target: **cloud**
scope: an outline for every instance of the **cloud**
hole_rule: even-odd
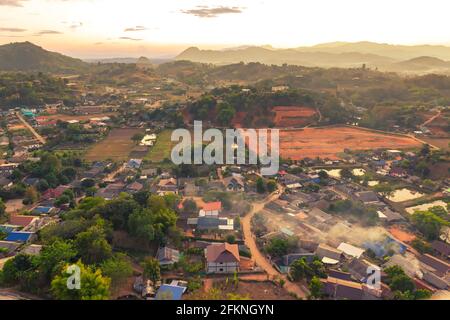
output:
[[[40,31],[36,33],[35,32],[35,36],[49,35],[53,35],[62,34],[62,32],[53,30],[42,30]]]
[[[0,0],[0,6],[9,6],[18,7],[22,7],[22,3],[29,0]]]
[[[12,28],[4,27],[0,27],[0,32],[23,32],[27,31],[26,29],[18,28]]]
[[[142,41],[143,39],[134,38],[128,37],[121,37],[118,39],[125,40],[138,41]]]
[[[79,28],[83,26],[83,22],[76,22],[72,23],[69,27],[69,28],[74,30],[75,29]]]
[[[226,7],[222,6],[214,7],[202,6],[198,6],[193,9],[183,10],[180,12],[187,14],[193,15],[202,18],[212,18],[225,14],[231,14],[242,13],[244,8],[238,7]]]
[[[149,30],[145,27],[143,26],[137,26],[133,27],[127,28],[123,31],[126,32],[135,32]]]

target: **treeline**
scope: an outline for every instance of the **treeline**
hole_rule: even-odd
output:
[[[163,244],[170,238],[172,242],[182,238],[176,227],[177,215],[173,209],[179,199],[171,196],[162,197],[143,192],[133,195],[123,194],[115,200],[107,201],[102,198],[89,197],[82,200],[76,208],[63,214],[61,223],[48,226],[39,232],[40,241],[44,246],[40,254],[34,256],[20,254],[6,262],[0,274],[0,286],[17,286],[23,291],[57,299],[69,299],[100,300],[107,299],[123,285],[125,280],[132,275],[132,259],[124,252],[119,253],[113,245],[114,233],[118,231],[147,243],[147,247]],[[144,276],[154,281],[159,277],[159,262],[153,259],[143,260]],[[70,268],[80,269],[82,286],[81,290],[71,290],[67,286],[67,279],[71,275]],[[137,247],[132,250],[142,250],[142,247]]]
[[[253,87],[248,90],[243,91],[244,88],[239,86],[229,86],[231,87],[219,88],[214,89],[188,105],[188,109],[194,119],[199,120],[212,121],[219,125],[229,126],[237,112],[245,112],[245,117],[242,124],[246,127],[273,127],[273,123],[274,113],[272,109],[276,106],[305,106],[319,109],[322,114],[324,122],[329,124],[344,123],[351,118],[349,113],[342,107],[337,99],[331,95],[300,89],[293,89],[281,92],[273,92],[268,88],[257,89]]]
[[[12,107],[33,106],[40,106],[46,103],[55,103],[61,101],[66,105],[70,106],[75,104],[76,100],[75,96],[70,91],[66,84],[66,80],[45,74],[41,73],[2,73],[0,76],[0,108],[6,110]]]

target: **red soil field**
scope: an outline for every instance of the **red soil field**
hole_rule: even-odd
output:
[[[281,157],[286,159],[299,160],[307,158],[313,159],[318,157],[322,158],[328,158],[334,160],[339,160],[338,154],[344,152],[345,149],[354,150],[389,149],[407,149],[420,148],[422,144],[418,141],[409,137],[384,133],[358,128],[340,126],[342,127],[309,128],[296,130],[280,130],[280,149]]]
[[[231,123],[234,128],[242,128],[243,126],[243,122],[246,116],[247,116],[247,112],[236,112],[236,113]]]
[[[296,127],[303,126],[307,125],[311,123],[312,119],[317,113],[315,109],[309,107],[295,106],[279,106],[272,108],[275,113],[274,124],[278,127]]]

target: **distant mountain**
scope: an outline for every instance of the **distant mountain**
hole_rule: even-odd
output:
[[[132,57],[120,57],[116,58],[106,58],[88,59],[84,59],[85,62],[92,63],[119,63],[132,64],[139,63],[139,62],[143,63],[143,62],[152,64],[157,65],[168,62],[173,61],[173,59],[165,58],[152,58],[142,57],[138,58]]]
[[[295,48],[295,50],[302,52],[316,52],[316,51],[332,53],[347,53],[351,52],[368,53],[388,57],[397,60],[406,60],[418,57],[425,56],[433,57],[445,60],[450,60],[450,47],[439,45],[413,45],[409,46],[405,45],[396,45],[376,43],[375,42],[364,42],[356,42],[352,43],[348,42],[338,42],[326,43],[308,47],[303,47]]]
[[[20,43],[13,43],[0,46],[0,71],[37,71],[44,72],[67,73],[75,73],[87,68],[88,64],[81,60],[69,57],[58,53],[47,51],[40,47],[29,42],[24,42]]]
[[[445,70],[450,73],[450,61],[445,61],[434,57],[422,56],[424,57],[419,57],[404,61],[396,63],[390,66],[390,69],[395,71],[406,72],[406,71],[424,73],[439,72]]]
[[[221,65],[242,62],[260,62],[266,64],[274,64],[278,65],[285,64],[300,65],[312,67],[359,67],[363,64],[370,66],[376,66],[389,64],[396,61],[390,58],[376,55],[356,52],[335,54],[326,52],[301,52],[295,49],[278,49],[276,50],[258,47],[249,47],[242,49],[222,51],[206,50],[201,50],[195,47],[191,47],[183,52],[174,59],[179,60],[187,60],[197,62],[218,64]]]
[[[445,61],[450,60],[450,47],[429,45],[411,46],[382,44],[369,42],[348,43],[344,42],[332,42],[309,47],[302,47],[290,49],[277,49],[267,46],[261,47],[245,46],[223,50],[201,50],[195,47],[189,48],[176,57],[176,60],[187,60],[195,62],[209,63],[221,65],[243,62],[256,62],[280,65],[285,63],[313,67],[339,67],[344,68],[359,67],[364,64],[368,67],[389,71],[406,72],[428,72],[428,71],[448,73],[449,71]],[[440,60],[445,63],[433,62],[429,60],[423,62],[423,57]],[[415,61],[412,59],[420,59]]]

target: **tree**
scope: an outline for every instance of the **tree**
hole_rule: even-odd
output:
[[[277,188],[277,184],[275,180],[269,180],[267,184],[267,189],[270,193],[274,192]]]
[[[262,178],[258,178],[256,184],[256,189],[258,193],[262,194],[266,192],[266,191],[263,179]]]
[[[294,281],[297,281],[302,280],[313,273],[312,269],[311,268],[304,257],[293,262],[290,267],[290,275]]]
[[[44,246],[40,253],[41,254],[37,257],[39,268],[47,279],[50,280],[55,273],[57,268],[60,267],[60,263],[68,263],[77,256],[77,252],[73,245],[72,241],[65,241],[59,239],[46,246]]]
[[[387,197],[391,196],[394,191],[394,187],[387,183],[383,183],[385,184],[380,184],[375,186],[374,189],[377,192],[381,194],[385,197]]]
[[[20,254],[9,260],[6,261],[1,272],[1,280],[3,284],[8,285],[15,285],[20,280],[24,273],[34,268],[32,257],[24,254]]]
[[[289,247],[289,243],[287,239],[279,238],[274,238],[270,240],[269,244],[265,247],[265,251],[270,255],[273,257],[280,257],[287,254],[288,252]]]
[[[433,252],[432,251],[432,249],[431,245],[419,239],[414,239],[411,243],[412,247],[422,254],[429,253]]]
[[[320,179],[323,180],[325,180],[329,178],[329,176],[327,172],[323,170],[321,170],[318,174]]]
[[[112,253],[112,249],[105,237],[105,231],[102,226],[94,225],[84,232],[78,234],[75,239],[75,245],[82,259],[82,261],[88,264],[92,264],[99,263],[111,257]]]
[[[160,265],[158,260],[152,257],[149,257],[144,260],[143,265],[142,265],[144,269],[143,273],[144,277],[151,281],[154,285],[155,284],[160,280]]]
[[[1,197],[0,199],[0,218],[1,220],[4,216],[6,211],[6,206]]]
[[[441,230],[443,226],[448,226],[449,224],[448,222],[430,211],[416,211],[412,216],[412,221],[419,231],[423,233],[425,237],[429,240],[435,240],[439,238]]]
[[[70,283],[69,277],[72,277],[72,273],[69,270],[70,265],[68,264],[63,267],[61,272],[51,281],[51,292],[54,297],[59,300],[105,300],[109,299],[111,279],[102,275],[101,269],[96,269],[85,265],[80,261],[75,264],[80,269],[80,290],[69,289],[67,284]]]
[[[345,179],[352,179],[354,176],[352,172],[353,171],[347,168],[343,168],[340,173],[340,176]]]
[[[323,284],[319,278],[315,276],[311,279],[311,280],[309,284],[310,296],[313,298],[318,299],[322,297],[323,295]]]
[[[123,285],[124,281],[133,274],[132,266],[129,260],[126,255],[121,253],[117,253],[111,258],[105,261],[101,265],[101,269],[103,274],[111,279],[111,287],[115,289]]]
[[[132,138],[131,138],[133,142],[137,144],[144,138],[144,134],[142,133],[137,133],[133,135]]]
[[[29,186],[31,187],[26,188],[25,194],[23,202],[27,205],[29,204],[33,204],[38,201],[39,197],[39,195],[35,187]]]
[[[193,214],[198,212],[198,208],[196,203],[194,200],[188,199],[183,202],[183,208],[184,212],[188,213],[189,214]]]

